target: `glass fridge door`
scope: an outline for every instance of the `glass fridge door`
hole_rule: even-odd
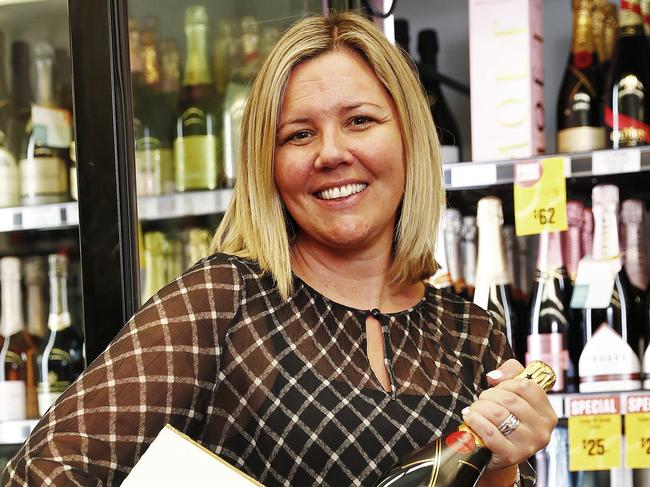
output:
[[[144,0],[128,0],[129,57],[133,106],[133,134],[135,177],[138,201],[141,304],[208,253],[208,244],[230,200],[237,173],[239,129],[251,82],[267,54],[283,31],[296,20],[308,13],[322,13],[324,6],[322,0],[286,0],[270,2],[258,0],[215,2],[164,0],[155,3]]]
[[[76,169],[72,115],[72,78],[67,5],[66,0],[8,1],[0,3],[0,470],[24,440],[36,421],[83,369],[83,327]]]

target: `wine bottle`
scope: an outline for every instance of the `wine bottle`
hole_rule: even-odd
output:
[[[18,166],[9,146],[9,127],[11,120],[11,108],[4,69],[0,69],[0,208],[16,206],[20,205],[19,177]],[[4,33],[0,31],[0,66],[5,66],[5,50]]]
[[[457,431],[444,438],[440,438],[400,459],[396,465],[376,482],[375,487],[450,487],[473,486],[478,480],[491,458],[491,454],[480,437],[464,423],[459,426]],[[549,366],[539,361],[533,361],[516,377],[522,379],[527,378],[536,382],[543,390],[547,391],[553,386],[555,379],[555,374]]]
[[[232,70],[232,76],[227,86],[224,104],[223,117],[224,171],[223,176],[225,185],[230,188],[234,185],[238,164],[239,153],[241,141],[241,125],[248,94],[250,90],[250,83],[256,72],[260,62],[258,22],[254,17],[244,16],[240,21],[241,36],[240,40],[241,50],[239,62]]]
[[[598,67],[602,82],[604,79],[602,68],[602,63],[606,56],[605,49],[605,29],[606,7],[606,0],[592,0],[591,23],[591,33],[595,51],[597,55]]]
[[[461,220],[461,215],[459,210],[450,208],[445,211],[445,219],[444,238],[445,252],[454,293],[464,298],[468,299],[464,278],[462,273],[460,240]]]
[[[525,338],[518,326],[512,298],[512,283],[507,271],[504,239],[502,230],[503,222],[502,204],[498,197],[483,197],[478,201],[477,218],[477,224],[479,231],[478,251],[476,275],[476,285],[473,302],[492,314],[498,322],[506,335],[515,355],[520,362],[524,362]]]
[[[601,71],[604,75],[603,79],[607,81],[611,67],[611,64],[618,36],[618,14],[617,5],[611,2],[607,2],[605,6],[605,15],[603,35],[604,55],[603,59],[601,59]]]
[[[41,348],[37,363],[38,385],[38,402],[39,412],[41,417],[67,388],[81,374],[83,367],[83,359],[82,338],[73,326],[69,309],[67,291],[68,265],[68,259],[65,255],[53,254],[48,256],[50,290],[50,307],[48,319],[48,335]]]
[[[543,232],[539,237],[537,264],[529,316],[529,328],[527,342],[526,362],[541,360],[549,364],[556,373],[557,379],[553,388],[552,392],[564,392],[567,386],[567,375],[574,375],[566,373],[572,366],[568,353],[569,337],[569,330],[571,323],[569,303],[572,289],[565,268],[560,232]]]
[[[593,188],[592,197],[594,222],[593,259],[609,262],[616,273],[614,287],[609,305],[602,309],[585,309],[583,314],[582,335],[586,341],[579,359],[580,392],[596,392],[622,390],[634,390],[641,387],[641,363],[637,355],[638,341],[638,332],[631,320],[631,307],[628,278],[623,268],[620,255],[618,216],[619,196],[617,187],[612,185],[598,185]]]
[[[422,83],[425,89],[439,140],[442,159],[444,163],[458,162],[462,159],[461,148],[461,138],[458,124],[444,96],[439,79],[434,75],[438,73],[438,65],[437,58],[439,50],[438,36],[437,31],[430,29],[424,29],[418,33],[418,52],[420,56],[420,62],[418,66]]]
[[[167,241],[165,256],[166,262],[165,266],[167,273],[166,271],[165,283],[173,281],[183,273],[185,269],[183,242],[177,238],[169,238]]]
[[[71,136],[70,113],[57,108],[53,96],[53,73],[54,51],[51,45],[41,42],[34,47],[36,71],[36,100],[31,110],[30,119],[27,125],[19,165],[21,180],[21,196],[23,205],[43,204],[60,202],[69,200],[69,173],[67,160]]]
[[[446,207],[441,213],[437,236],[434,256],[438,267],[436,271],[429,281],[433,286],[439,289],[453,292],[452,285],[452,281],[447,258],[446,252],[445,237],[446,217],[448,209]]]
[[[582,215],[582,223],[581,238],[583,255],[592,255],[593,253],[594,224],[594,219],[592,211],[590,208],[584,208]]]
[[[648,311],[648,296],[647,292],[648,278],[648,270],[646,254],[645,231],[645,205],[643,201],[635,199],[628,199],[623,202],[621,208],[621,223],[622,241],[624,253],[624,269],[630,283],[631,321],[638,332],[639,343],[637,347],[633,347],[638,356],[642,358],[648,344],[647,337],[650,330]]]
[[[0,418],[12,418],[16,419],[37,418],[38,414],[34,370],[35,357],[37,349],[32,339],[25,328],[22,305],[20,260],[15,257],[5,257],[0,260],[0,281],[2,285],[2,318],[1,333],[3,341],[0,351],[0,389],[4,392],[0,396]]]
[[[650,56],[643,29],[639,0],[627,0],[621,4],[618,37],[615,48],[605,94],[604,120],[607,131],[607,143],[611,148],[629,147],[646,145],[650,139],[650,91]]]
[[[221,125],[218,115],[218,104],[208,64],[207,41],[208,17],[206,8],[202,6],[189,6],[185,13],[185,28],[187,52],[183,80],[183,85],[179,95],[175,139],[173,144],[175,169],[175,182],[177,191],[185,191],[216,188],[222,175],[222,166],[220,144]]]
[[[559,153],[588,151],[605,148],[605,132],[601,122],[601,101],[602,86],[599,64],[592,32],[592,15],[591,0],[574,0],[572,46],[568,64],[564,74],[557,102],[557,144]]]
[[[468,299],[473,299],[475,287],[476,262],[477,256],[477,235],[476,218],[473,216],[464,216],[462,221],[461,232],[461,239],[462,273],[466,282]]]
[[[11,110],[12,114],[9,126],[9,138],[8,147],[11,153],[18,158],[22,151],[25,130],[30,118],[31,108],[31,104],[33,100],[31,73],[31,57],[29,45],[24,41],[15,41],[12,43],[11,58],[11,66],[12,76],[11,89],[12,95],[11,104]],[[20,182],[16,185],[19,189]]]
[[[30,257],[25,260],[24,265],[24,279],[26,287],[27,297],[27,331],[37,345],[40,345],[47,335],[47,308],[45,300],[45,286],[47,278],[46,264],[41,257]]]
[[[157,27],[155,18],[147,18],[140,34],[140,45],[142,50],[143,66],[141,90],[134,90],[135,157],[137,176],[137,192],[139,196],[158,196],[172,191],[173,157],[171,146],[170,133],[173,125],[168,108],[161,91],[161,77],[158,53]]]
[[[209,255],[209,245],[211,238],[211,234],[209,230],[201,228],[192,228],[189,232],[188,245],[186,251],[186,260],[190,266],[193,265],[201,259]]]
[[[144,247],[145,277],[142,295],[142,302],[145,302],[162,288],[167,282],[167,264],[165,255],[168,247],[168,242],[162,232],[153,231],[144,233]]]
[[[564,253],[567,271],[572,283],[575,283],[579,261],[583,256],[582,238],[581,235],[583,221],[582,221],[584,206],[581,202],[573,200],[567,201],[567,219],[568,229],[563,236]]]

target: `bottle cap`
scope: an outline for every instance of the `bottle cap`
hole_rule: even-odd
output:
[[[498,224],[499,225],[503,225],[503,218],[502,201],[497,197],[489,196],[480,199],[478,203],[477,214],[477,222],[478,226]]]
[[[34,55],[36,59],[50,59],[54,57],[54,49],[50,43],[44,42],[39,42],[34,45]]]
[[[582,217],[584,206],[581,202],[573,200],[567,201],[567,220],[568,226],[573,227],[578,227],[582,226]]]
[[[24,272],[25,280],[26,284],[40,284],[44,281],[46,277],[45,264],[44,259],[40,257],[30,257],[25,259],[24,266]]]
[[[49,272],[50,277],[57,277],[66,276],[68,271],[68,256],[61,254],[51,254],[48,256]]]
[[[144,241],[145,249],[154,253],[161,253],[165,251],[167,247],[167,240],[162,232],[152,231],[144,234]]]
[[[208,18],[207,9],[203,6],[199,5],[195,5],[187,8],[185,14],[185,21],[186,25],[207,24],[208,22]]]
[[[17,257],[4,257],[0,259],[0,272],[2,281],[13,280],[20,279],[20,259]]]
[[[461,214],[459,210],[451,208],[447,208],[445,211],[445,232],[448,232],[456,234],[460,234],[461,228]]]
[[[645,214],[645,205],[642,200],[634,199],[628,199],[623,202],[621,208],[621,221],[625,224],[639,224],[643,222]]]
[[[595,185],[592,191],[592,201],[594,205],[600,204],[604,204],[613,203],[618,204],[619,200],[619,190],[617,186],[613,185]]]

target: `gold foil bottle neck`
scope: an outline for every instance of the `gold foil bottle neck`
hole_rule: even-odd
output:
[[[544,362],[537,360],[530,362],[521,373],[516,376],[516,378],[523,379],[528,379],[532,380],[542,388],[546,393],[554,386],[556,379],[556,375],[552,368]]]

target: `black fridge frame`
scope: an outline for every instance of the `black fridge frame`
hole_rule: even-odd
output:
[[[129,61],[127,0],[68,0],[70,42],[73,68],[73,88],[77,160],[80,243],[86,360],[88,365],[99,355],[138,308],[140,295],[134,151],[133,144],[132,94]]]

